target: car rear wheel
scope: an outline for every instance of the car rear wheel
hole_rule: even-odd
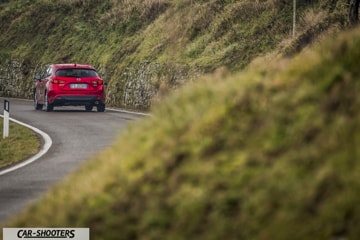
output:
[[[85,105],[85,110],[88,112],[92,111],[93,107],[93,105],[92,105],[88,104],[90,105]]]
[[[45,97],[45,110],[48,112],[53,111],[53,105],[48,102],[48,96],[46,92]]]
[[[105,104],[101,104],[101,102],[98,106],[97,104],[97,111],[100,112],[104,112],[105,110]]]
[[[43,106],[43,104],[39,104],[38,101],[36,92],[34,90],[34,106],[35,110],[42,110]]]

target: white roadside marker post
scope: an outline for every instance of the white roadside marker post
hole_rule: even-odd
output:
[[[10,102],[6,100],[4,100],[4,110],[3,127],[3,137],[4,139],[8,137],[9,135],[9,114],[10,106]]]
[[[294,38],[296,34],[296,0],[293,0],[293,26],[292,37]]]

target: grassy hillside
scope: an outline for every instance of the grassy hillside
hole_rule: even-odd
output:
[[[297,37],[291,40],[292,18],[292,1],[272,0],[263,1],[243,0],[212,0],[208,1],[194,0],[121,0],[117,1],[107,0],[60,0],[56,1],[42,0],[17,0],[15,1],[1,1],[0,6],[1,35],[0,40],[0,64],[12,59],[20,60],[23,64],[24,77],[28,84],[24,84],[22,79],[18,85],[24,85],[21,97],[31,97],[32,71],[43,64],[51,62],[83,62],[90,63],[98,67],[102,75],[108,82],[108,104],[115,106],[148,109],[153,101],[157,101],[175,87],[196,79],[198,75],[211,72],[224,65],[232,71],[241,70],[254,58],[280,48],[282,54],[291,55],[306,46],[324,32],[340,30],[346,26],[346,4],[342,1],[319,0],[315,1],[298,1],[297,12]],[[145,94],[149,95],[140,106],[132,101],[127,101],[126,97],[139,98]],[[131,89],[136,83],[140,89]]]
[[[6,224],[6,226],[19,227],[90,227],[92,239],[255,239],[259,240],[280,239],[357,239],[360,234],[360,181],[359,145],[360,141],[360,70],[358,66],[360,39],[360,29],[330,37],[314,51],[310,49],[294,59],[280,60],[267,68],[258,60],[258,66],[234,75],[227,75],[224,69],[176,92],[153,111],[153,115],[132,127],[118,139],[114,145],[50,192],[46,197]]]

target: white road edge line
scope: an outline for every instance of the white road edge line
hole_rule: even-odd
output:
[[[109,107],[111,108],[106,107],[106,110],[110,111],[123,113],[136,115],[145,116],[151,116],[151,114],[149,113],[138,112],[121,109],[113,108]],[[6,98],[9,99],[14,99],[18,100],[31,102],[35,100],[28,99],[14,98]],[[4,98],[5,99],[4,97],[0,97],[0,98]],[[1,113],[0,116],[2,116]]]
[[[151,114],[139,112],[129,111],[120,109],[110,108],[106,108],[106,110],[116,112],[131,114],[135,115],[146,116],[151,116]]]
[[[33,156],[13,166],[0,171],[0,176],[16,170],[20,168],[24,167],[37,160],[45,154],[46,154],[52,145],[52,140],[48,134],[44,132],[39,129],[17,120],[12,118],[10,118],[11,121],[21,125],[30,129],[37,133],[43,138],[44,142],[44,143],[39,152]],[[0,118],[4,116],[0,114]]]

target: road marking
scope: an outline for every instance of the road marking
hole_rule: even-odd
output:
[[[52,145],[52,140],[48,134],[44,132],[39,129],[17,120],[12,118],[10,118],[11,121],[21,125],[30,129],[37,133],[43,138],[44,142],[44,143],[42,147],[38,153],[31,157],[21,162],[3,170],[0,170],[0,176],[16,170],[20,168],[24,167],[37,160],[45,154],[46,154]],[[3,116],[4,115],[0,115],[2,118]]]
[[[135,115],[146,116],[151,116],[151,114],[150,113],[138,112],[121,109],[113,108],[106,107],[106,110],[116,112],[131,114]],[[29,99],[12,98],[7,98],[10,99],[18,100],[23,101],[32,102],[35,100]],[[2,116],[1,113],[0,116]]]
[[[135,115],[146,116],[151,116],[151,114],[139,112],[130,111],[126,110],[111,108],[106,108],[106,110],[116,112],[131,114]]]

